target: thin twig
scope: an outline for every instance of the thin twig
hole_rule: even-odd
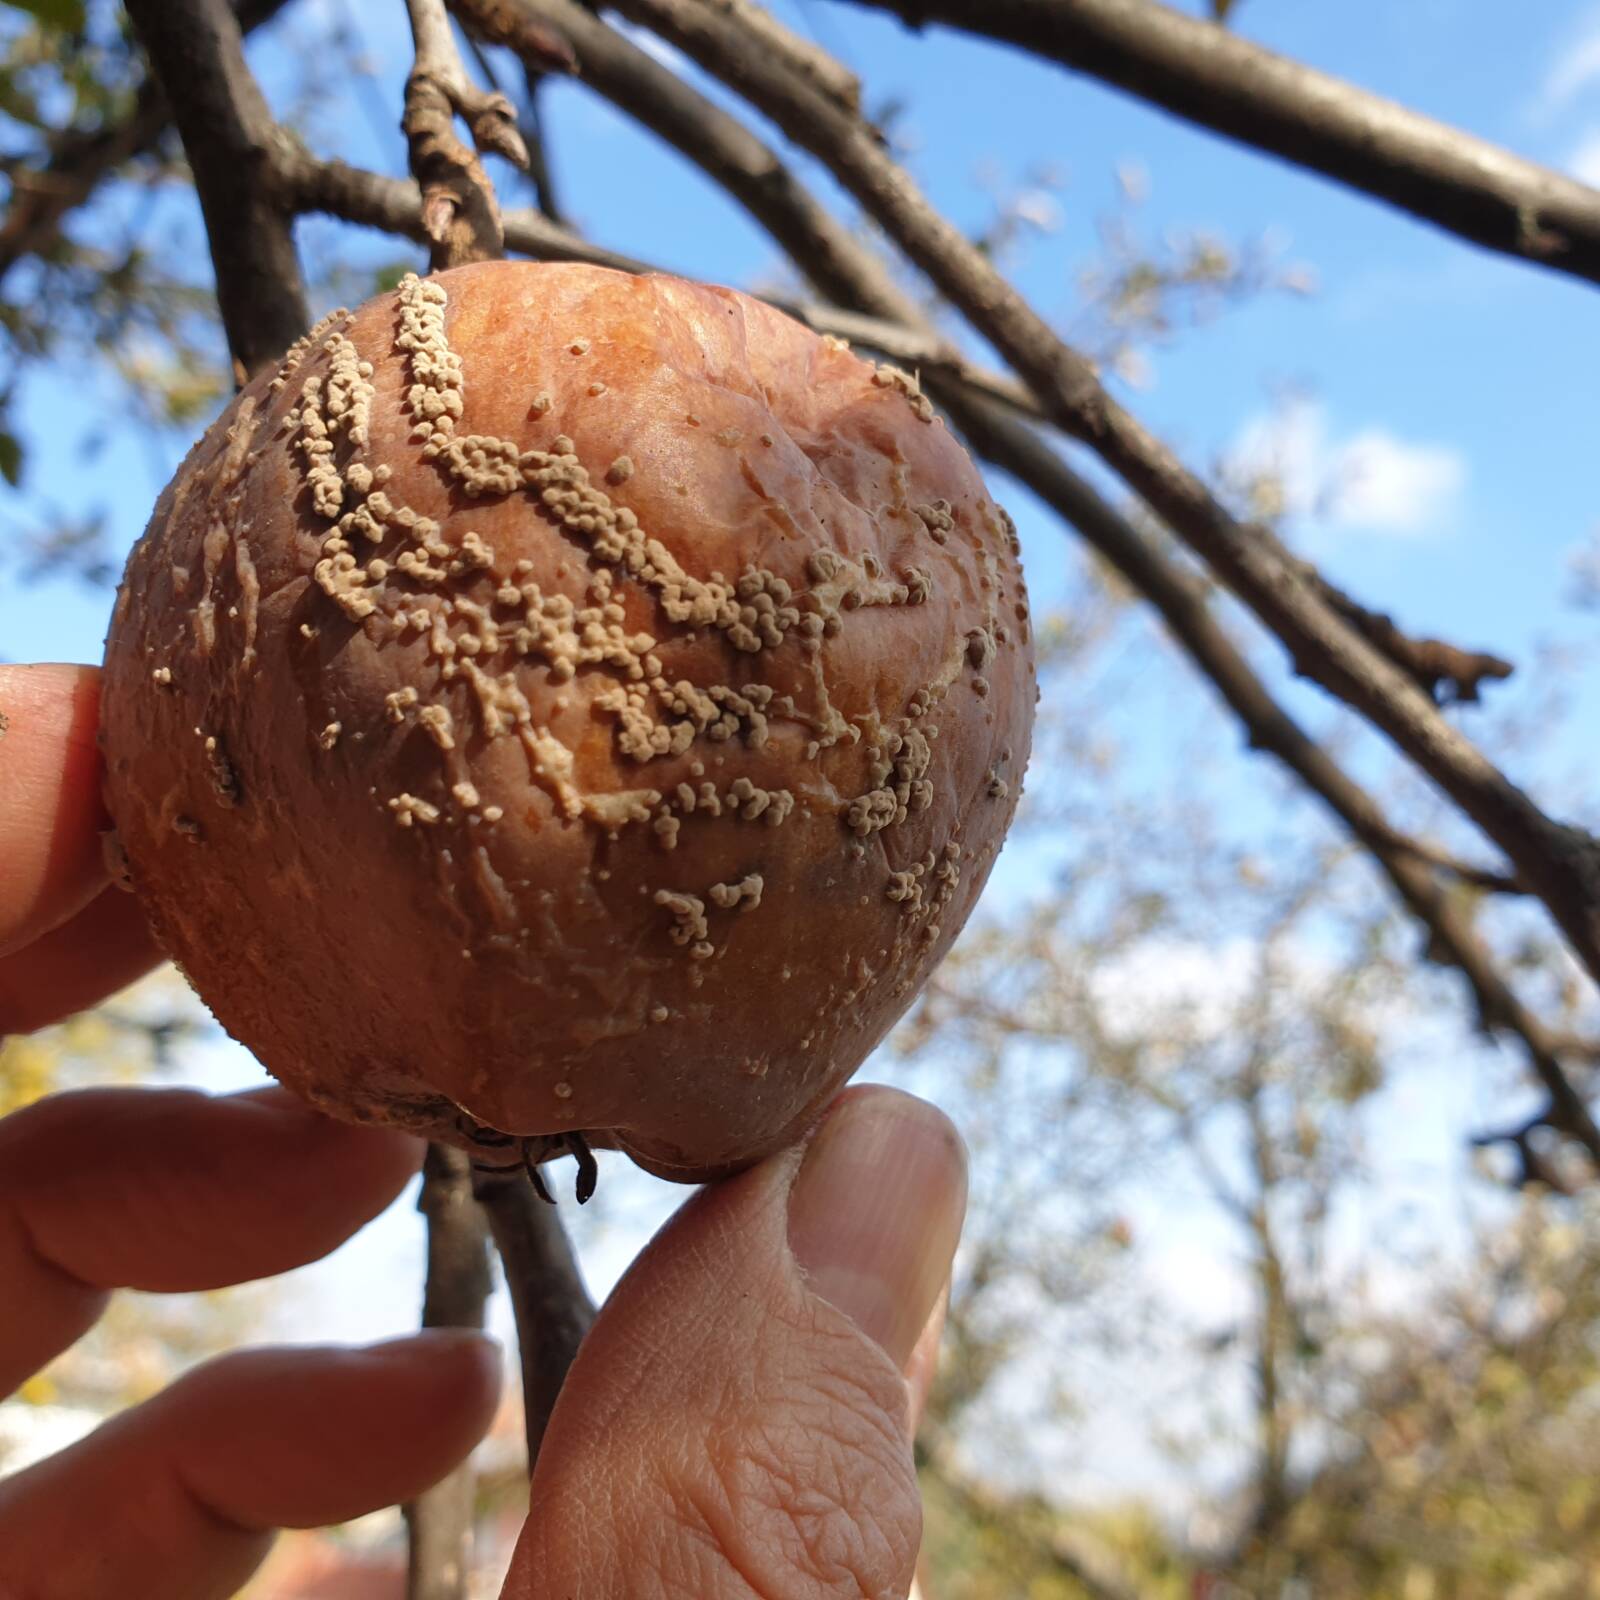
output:
[[[1515,1126],[1477,1136],[1471,1142],[1475,1148],[1484,1149],[1503,1144],[1511,1147],[1517,1164],[1509,1180],[1512,1187],[1522,1189],[1540,1185],[1559,1195],[1569,1195],[1574,1191],[1566,1176],[1551,1159],[1549,1154],[1534,1143],[1534,1136],[1539,1129],[1550,1124],[1547,1114],[1542,1112]]]
[[[484,1215],[474,1200],[470,1164],[465,1152],[435,1143],[427,1148],[418,1208],[427,1220],[427,1269],[421,1326],[483,1328],[492,1284],[488,1252],[488,1230]],[[464,1600],[470,1573],[471,1541],[474,1518],[475,1471],[470,1459],[405,1507],[408,1541],[407,1600]]]
[[[1394,847],[1442,870],[1464,886],[1490,894],[1523,895],[1528,892],[1525,884],[1515,875],[1504,870],[1467,861],[1440,845],[1394,830],[1390,839]]]
[[[510,104],[504,96],[481,93],[467,81],[442,0],[407,0],[415,47],[415,65],[407,80],[403,120],[411,169],[419,190],[418,213],[429,243],[433,270],[501,256],[503,248],[499,210],[493,189],[477,158],[455,135],[454,118],[458,112],[468,119],[476,146],[526,160]],[[456,1325],[482,1325],[490,1287],[487,1219],[475,1200],[470,1159],[460,1150],[435,1144],[429,1148],[421,1206],[429,1221],[429,1254],[423,1325],[436,1316]],[[476,1475],[470,1460],[408,1507],[408,1600],[463,1600],[469,1575]]]
[[[476,154],[456,136],[454,124],[457,113],[467,121],[477,152],[495,152],[526,168],[528,155],[516,123],[515,109],[504,94],[482,91],[470,82],[460,61],[444,0],[407,0],[415,47],[415,62],[407,81],[402,125],[407,138],[410,167],[420,189],[423,226],[431,243],[432,270],[501,257],[505,244],[496,196]]]
[[[1464,649],[1443,641],[1407,636],[1388,615],[1366,608],[1327,579],[1309,563],[1300,562],[1301,575],[1329,605],[1377,649],[1397,665],[1438,704],[1478,703],[1484,682],[1504,680],[1514,674],[1513,664],[1491,653]]]
[[[1472,135],[1152,0],[857,0],[896,14],[914,27],[932,21],[1007,42],[1102,80],[1202,126],[1324,175],[1477,244],[1551,269],[1600,283],[1600,191]]]
[[[1094,450],[1283,642],[1297,671],[1321,684],[1389,737],[1504,853],[1548,909],[1591,974],[1600,977],[1600,840],[1550,817],[1453,724],[1415,681],[1332,605],[1268,528],[1236,522],[1203,481],[1105,390],[1089,361],[1066,343],[964,235],[930,206],[907,173],[884,152],[872,129],[781,68],[742,28],[706,0],[618,0],[621,12],[656,32],[734,88],[818,159],[1022,376],[1053,422]]]
[[[526,141],[529,149],[529,174],[534,186],[535,202],[540,212],[554,224],[565,225],[568,219],[558,193],[550,150],[550,140],[542,103],[546,85],[552,74],[524,64]]]
[[[302,334],[309,321],[299,262],[292,236],[292,214],[274,187],[274,147],[283,138],[244,59],[239,18],[224,0],[129,0],[128,10],[158,81],[164,88],[183,141],[203,213],[216,275],[218,301],[239,383],[275,360]]]
[[[596,1316],[557,1208],[538,1199],[523,1169],[489,1173],[480,1168],[474,1174],[475,1193],[488,1221],[504,1265],[518,1331],[529,1471],[530,1475],[557,1398],[581,1342]]]
[[[857,76],[819,45],[792,32],[756,0],[708,0],[712,4],[737,21],[790,71],[798,75],[843,109],[853,112],[861,110],[861,86]]]
[[[526,97],[518,110],[518,130],[526,151],[525,167],[534,189],[535,204],[539,212],[554,224],[565,226],[565,219],[557,202],[552,172],[548,158],[546,134],[539,104],[540,88],[547,75],[524,63],[522,67]],[[466,42],[474,64],[494,93],[504,93],[494,62],[480,41],[468,33]]]

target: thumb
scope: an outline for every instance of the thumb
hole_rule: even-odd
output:
[[[695,1195],[645,1250],[606,1305],[573,1365],[543,1444],[531,1488],[531,1508],[502,1600],[607,1600],[644,1595],[659,1600],[822,1600],[901,1600],[911,1585],[922,1519],[912,1458],[908,1367],[947,1279],[966,1204],[965,1156],[958,1134],[941,1112],[896,1090],[861,1088],[842,1095],[809,1143]]]

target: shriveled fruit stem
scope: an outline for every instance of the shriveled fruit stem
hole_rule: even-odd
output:
[[[556,1399],[579,1346],[596,1315],[556,1208],[539,1201],[524,1169],[488,1171],[475,1167],[473,1185],[503,1260],[518,1331],[529,1469],[531,1474]]]

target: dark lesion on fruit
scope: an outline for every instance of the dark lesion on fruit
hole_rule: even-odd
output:
[[[578,1169],[575,1190],[577,1202],[585,1205],[595,1192],[598,1178],[598,1164],[584,1135],[576,1130],[557,1134],[525,1136],[507,1134],[485,1126],[463,1115],[456,1119],[456,1128],[475,1148],[487,1154],[473,1157],[471,1163],[475,1173],[499,1175],[525,1173],[538,1197],[548,1205],[556,1203],[540,1171],[541,1162],[569,1152],[575,1157]],[[489,1152],[501,1159],[489,1159]]]

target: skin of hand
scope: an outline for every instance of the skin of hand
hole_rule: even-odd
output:
[[[542,1448],[503,1600],[891,1600],[910,1589],[922,1522],[910,1440],[931,1376],[966,1195],[965,1156],[956,1130],[931,1106],[888,1089],[858,1088],[842,1094],[804,1145],[694,1195],[643,1252],[603,1308],[570,1373]],[[275,1529],[337,1522],[412,1497],[460,1461],[487,1429],[499,1393],[500,1353],[481,1335],[433,1331],[363,1349],[258,1349],[216,1358],[58,1455],[0,1483],[0,1600],[109,1600],[135,1594],[201,1600],[233,1594],[262,1560]],[[86,1332],[116,1286],[177,1293],[266,1277],[325,1255],[395,1198],[421,1162],[417,1140],[331,1122],[276,1087],[217,1099],[182,1090],[102,1089],[53,1096],[0,1121],[0,1398]],[[100,847],[97,675],[88,667],[0,666],[0,1036],[45,1026],[119,989],[160,960],[133,897],[108,885]]]

